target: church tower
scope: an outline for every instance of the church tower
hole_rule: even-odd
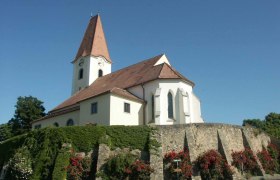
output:
[[[92,83],[98,78],[107,74],[111,73],[111,67],[112,61],[111,61],[105,37],[103,30],[100,16],[96,15],[90,19],[89,23],[78,51],[76,56],[73,62],[72,61],[73,67],[73,72],[72,91],[72,95],[84,88],[88,86]]]

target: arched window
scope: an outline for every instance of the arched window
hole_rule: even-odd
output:
[[[173,119],[174,118],[173,105],[173,97],[170,91],[168,94],[168,118]]]
[[[79,71],[79,79],[82,79],[83,77],[83,71],[82,67]]]
[[[69,126],[73,126],[74,125],[74,121],[71,119],[68,120],[66,125]]]
[[[155,104],[154,99],[154,95],[152,95],[151,103],[152,107],[152,120],[156,119],[155,118],[155,115],[154,110],[155,112],[154,106],[154,102]]]
[[[53,125],[56,127],[59,127],[59,125],[56,121]]]
[[[98,72],[98,77],[102,77],[103,76],[103,72],[100,68]]]

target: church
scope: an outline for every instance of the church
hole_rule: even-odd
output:
[[[32,127],[36,129],[51,126],[61,127],[66,126],[94,124],[107,125],[146,125],[150,124],[159,125],[172,125],[177,124],[200,123],[204,122],[201,116],[200,101],[193,91],[194,83],[175,70],[172,66],[166,55],[162,54],[113,72],[111,72],[112,61],[110,57],[101,21],[100,14],[90,18],[89,23],[75,58],[72,62],[73,66],[72,95],[66,100],[53,109],[44,117],[32,122]]]

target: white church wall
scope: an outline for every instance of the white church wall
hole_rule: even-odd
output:
[[[154,95],[156,91],[156,90],[159,86],[159,80],[155,80],[144,84],[143,87],[141,85],[136,86],[128,89],[128,91],[137,96],[137,97],[144,99],[147,103],[145,107],[145,112],[146,110],[145,117],[145,124],[151,123],[155,123],[155,121],[152,117],[152,95]],[[143,98],[143,88],[144,88],[145,97]]]
[[[101,57],[97,57],[91,56],[90,58],[89,73],[90,71],[89,78],[89,85],[93,83],[98,77],[98,74],[99,70],[102,70],[103,74],[103,76],[108,74],[111,73],[111,64],[106,61],[105,58]]]
[[[193,109],[194,113],[193,111],[195,122],[198,123],[202,123],[204,122],[201,116],[201,106],[200,101],[197,96],[193,93],[192,92],[193,100],[193,107],[194,107]]]
[[[129,92],[138,97],[142,99],[143,99],[143,89],[141,85],[139,85],[129,88],[128,89]]]
[[[180,80],[171,79],[167,79],[165,80],[161,79],[159,85],[160,90],[161,88],[160,103],[160,108],[161,113],[160,118],[160,124],[169,125],[183,123],[188,123],[182,114],[184,109],[181,106],[185,104],[179,99],[183,97],[180,94],[180,89],[188,94],[192,94],[192,86]],[[170,91],[173,95],[173,99],[174,119],[169,119],[168,116],[168,100],[167,96]],[[187,121],[193,122],[195,121],[192,113],[193,106],[192,97],[189,97],[189,104],[190,114],[189,119],[191,119]]]
[[[142,103],[126,99],[123,98],[113,94],[111,94],[110,99],[110,125],[139,125],[143,124],[143,107]],[[130,105],[130,113],[124,112],[124,103],[129,103]]]
[[[171,66],[171,65],[165,54],[154,64],[154,66],[165,63]]]
[[[145,99],[147,102],[145,109],[147,113],[146,114],[145,121],[146,119],[146,124],[149,123],[155,123],[155,119],[153,119],[152,114],[152,96],[155,94],[156,90],[159,86],[159,82],[157,79],[156,81],[152,81],[147,83],[144,85],[145,91]]]
[[[90,71],[89,68],[90,60],[89,62],[90,56],[86,56],[88,57],[83,57],[76,61],[75,62],[73,66],[74,70],[73,69],[72,90],[72,95],[77,92],[81,89],[84,88],[89,85],[89,75],[88,75]],[[83,78],[81,79],[79,79],[79,73],[80,69],[83,69]],[[83,61],[83,63],[80,62]]]
[[[93,124],[94,123],[106,125],[109,125],[110,115],[110,93],[102,95],[80,102],[80,120],[81,118],[80,124],[83,125],[91,123]],[[97,103],[97,113],[92,113],[91,110],[92,103]]]
[[[146,118],[145,116],[146,123],[152,123],[164,125],[180,124],[191,123],[203,122],[200,111],[200,100],[193,96],[192,86],[186,83],[181,80],[171,79],[159,79],[154,81],[149,82],[143,85],[145,89],[145,99],[147,103],[145,107],[146,113],[145,112]],[[173,94],[173,101],[174,119],[168,119],[168,104],[167,95],[169,91]],[[143,99],[143,89],[141,85],[127,89],[131,92],[131,93]],[[156,112],[155,112],[155,120],[152,119],[152,96],[157,91],[155,90],[160,89],[160,95],[158,100],[155,96],[155,103],[154,107]],[[157,112],[160,112],[159,116],[157,116]],[[160,101],[157,105],[156,101]]]
[[[103,76],[107,74],[111,73],[111,64],[106,61],[105,58],[101,57],[88,56],[86,57],[82,57],[80,58],[76,61],[75,62],[73,66],[74,67],[73,72],[73,80],[72,78],[73,83],[72,90],[72,94],[79,91],[82,88],[84,88],[88,86],[92,83],[98,78],[98,74],[99,70],[102,70],[103,72]],[[81,79],[79,79],[79,73],[80,69],[83,69],[83,78]],[[83,60],[83,63],[81,63],[81,60]]]
[[[33,128],[37,125],[41,125],[41,128],[52,126],[53,126],[53,124],[57,122],[59,125],[59,127],[63,127],[67,125],[67,121],[70,119],[72,119],[74,121],[74,125],[80,125],[79,122],[79,110],[75,111],[68,113],[53,117],[39,121],[36,122],[32,124],[32,128]]]

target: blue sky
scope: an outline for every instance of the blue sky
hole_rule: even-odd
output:
[[[113,71],[162,53],[166,54],[174,68],[196,83],[194,90],[201,101],[203,118],[208,122],[228,123],[241,125],[243,120],[247,118],[262,118],[270,112],[280,112],[280,12],[280,0],[237,0],[233,1],[215,0],[209,1],[193,0],[169,1],[165,0],[119,1],[98,0],[92,1],[87,0],[79,1],[69,0],[49,1],[27,0],[0,0],[0,84],[0,124],[6,122],[13,117],[17,97],[32,95],[43,101],[47,111],[50,110],[70,96],[72,75],[72,67],[71,62],[76,54],[92,11],[93,15],[100,13],[111,57],[113,61]]]

